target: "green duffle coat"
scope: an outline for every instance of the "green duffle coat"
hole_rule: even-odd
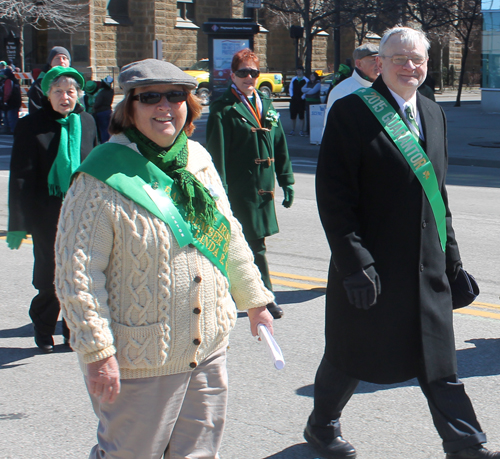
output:
[[[234,215],[241,222],[246,240],[257,240],[279,232],[274,202],[275,176],[280,187],[294,184],[294,179],[285,136],[280,120],[275,127],[265,119],[269,110],[274,110],[271,100],[259,93],[262,100],[262,126],[270,129],[269,131],[259,130],[258,122],[242,102],[229,89],[211,105],[207,126],[207,148],[220,175],[229,198]]]

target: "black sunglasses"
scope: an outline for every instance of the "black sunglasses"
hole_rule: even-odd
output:
[[[234,73],[237,77],[241,78],[245,78],[249,76],[249,74],[252,78],[256,78],[260,75],[260,71],[255,69],[240,69],[234,72]]]
[[[183,91],[170,91],[165,93],[155,92],[146,92],[133,96],[133,100],[138,100],[144,104],[151,104],[149,105],[160,103],[162,96],[165,96],[168,102],[175,103],[186,102],[188,95],[188,93]]]

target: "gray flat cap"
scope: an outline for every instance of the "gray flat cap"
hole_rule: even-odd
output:
[[[126,65],[122,68],[118,78],[119,85],[126,93],[135,87],[163,84],[176,84],[185,86],[191,89],[195,89],[198,85],[197,80],[180,69],[171,63],[155,59],[147,59],[135,62]]]
[[[354,49],[353,56],[354,60],[356,60],[361,59],[365,57],[374,55],[378,55],[379,51],[379,46],[371,43],[366,43]]]

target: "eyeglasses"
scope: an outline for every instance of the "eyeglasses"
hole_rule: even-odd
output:
[[[159,103],[161,100],[162,96],[165,96],[168,102],[175,103],[186,102],[188,95],[188,93],[183,91],[170,91],[165,93],[155,92],[146,92],[133,96],[133,100],[138,100],[142,103],[151,105]]]
[[[256,78],[260,75],[260,71],[255,69],[240,69],[234,72],[234,73],[237,77],[241,78],[245,78],[249,76],[249,74],[252,78]]]
[[[405,64],[409,61],[407,60],[411,60],[415,67],[419,67],[424,64],[427,60],[428,59],[421,56],[417,56],[413,57],[404,55],[394,55],[392,56],[381,56],[381,57],[390,59],[393,63],[394,64],[400,66],[407,65]]]

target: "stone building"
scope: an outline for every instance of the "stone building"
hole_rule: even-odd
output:
[[[182,68],[187,68],[198,60],[208,56],[208,38],[201,30],[201,25],[211,18],[238,18],[249,17],[261,23],[260,32],[255,38],[254,48],[260,59],[262,69],[281,71],[293,71],[295,64],[295,46],[286,27],[268,18],[264,10],[245,9],[242,0],[90,0],[88,12],[88,22],[86,30],[69,35],[53,30],[36,30],[30,27],[25,27],[25,61],[27,70],[37,67],[43,67],[48,52],[52,46],[58,45],[66,47],[72,55],[72,65],[90,78],[96,79],[105,74],[116,74],[121,66],[132,61],[152,57],[155,40],[161,40],[164,59],[172,62]],[[328,34],[324,34],[315,39],[313,68],[326,68],[326,51]]]
[[[289,29],[270,12],[264,8],[257,10],[245,8],[242,0],[89,0],[86,29],[69,35],[53,30],[37,30],[25,26],[25,58],[26,70],[43,67],[49,50],[52,46],[59,45],[66,47],[72,55],[72,65],[88,77],[97,80],[109,74],[116,76],[121,66],[133,61],[154,56],[154,40],[162,41],[163,58],[183,68],[187,68],[200,59],[208,57],[208,39],[201,29],[202,24],[212,18],[238,18],[249,17],[260,24],[260,33],[255,36],[254,48],[261,61],[261,69],[291,74],[295,67],[295,40],[290,37]],[[316,36],[313,42],[313,53],[312,68],[316,70],[333,71],[333,49],[332,36],[324,32]],[[354,31],[345,28],[341,34],[341,50],[340,63],[350,59],[355,45]],[[443,53],[443,63],[448,69],[452,64],[457,75],[460,68],[460,48],[453,45]],[[431,57],[431,68],[435,72],[442,54],[436,54],[433,46]],[[4,26],[4,31],[0,30],[0,37],[16,30]],[[479,71],[480,61],[470,65]],[[480,53],[469,53],[472,59]],[[303,45],[299,39],[301,51]]]

